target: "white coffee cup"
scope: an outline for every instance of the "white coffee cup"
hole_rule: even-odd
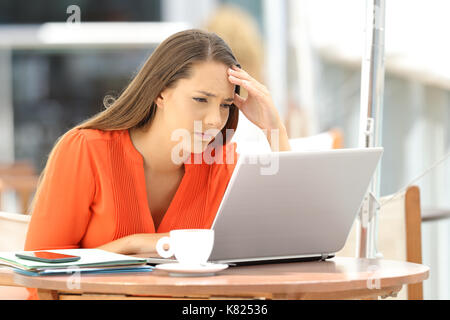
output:
[[[169,237],[166,236],[159,239],[156,245],[156,249],[159,255],[164,258],[168,258],[174,255],[179,263],[187,265],[194,265],[198,266],[207,263],[209,257],[212,251],[214,240],[214,230],[210,229],[181,229],[169,231]],[[167,243],[169,245],[169,249],[165,251],[164,247]]]

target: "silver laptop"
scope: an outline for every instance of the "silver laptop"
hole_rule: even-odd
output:
[[[297,151],[250,154],[241,154],[226,190],[212,226],[215,231],[215,242],[209,261],[237,265],[292,261],[324,260],[332,257],[343,248],[375,170],[383,152],[383,148],[357,148],[355,149],[339,149],[319,151]],[[168,262],[168,259],[150,259],[150,263]]]

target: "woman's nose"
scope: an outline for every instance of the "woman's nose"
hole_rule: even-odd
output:
[[[209,127],[207,128],[218,128],[221,126],[222,122],[222,120],[220,110],[220,106],[218,107],[211,108],[206,116],[204,123]]]

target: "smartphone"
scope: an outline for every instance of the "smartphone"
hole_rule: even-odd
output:
[[[48,251],[35,251],[33,252],[28,252],[18,253],[17,252],[16,257],[23,259],[34,261],[50,263],[57,263],[74,262],[80,260],[80,257],[78,256],[62,254]]]

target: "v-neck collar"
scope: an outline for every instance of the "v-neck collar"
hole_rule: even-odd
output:
[[[124,135],[125,145],[128,152],[126,152],[126,153],[130,159],[132,161],[143,166],[144,164],[144,160],[143,156],[136,148],[133,143],[131,139],[131,136],[129,130],[131,129],[127,129],[125,130],[124,131]],[[195,157],[203,157],[203,153],[201,154],[202,155],[198,154],[191,153],[190,156],[183,165],[184,165],[185,174],[190,171],[195,167],[192,166],[197,165],[202,165],[205,163],[199,164],[195,163],[195,159],[198,159]]]
[[[148,204],[147,193],[147,186],[145,177],[144,160],[142,155],[135,147],[131,139],[129,129],[124,130],[124,137],[126,148],[129,152],[126,152],[134,163],[138,164],[138,177],[139,181],[138,185],[143,187],[138,190],[140,197],[140,201],[145,204],[142,206],[145,208],[147,216],[151,218],[155,232],[159,232],[159,230],[164,229],[166,224],[171,220],[171,215],[176,211],[172,207],[176,207],[180,200],[180,197],[186,187],[187,181],[192,173],[196,169],[195,165],[199,166],[205,164],[195,164],[195,157],[200,156],[200,154],[191,153],[189,160],[184,163],[184,174],[176,192],[172,199],[172,200],[157,229],[156,229],[152,214]]]

